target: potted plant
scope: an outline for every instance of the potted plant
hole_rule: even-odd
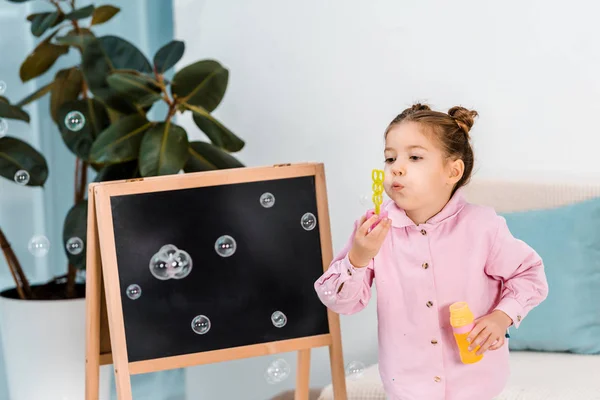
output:
[[[6,261],[16,285],[0,293],[0,324],[12,400],[39,398],[81,398],[83,394],[85,307],[84,303],[85,285],[76,282],[77,271],[85,271],[88,170],[95,172],[95,182],[245,166],[232,155],[244,147],[244,142],[211,114],[222,101],[228,84],[229,71],[216,60],[201,60],[186,66],[167,78],[167,74],[182,57],[186,46],[180,41],[171,41],[157,51],[151,62],[135,45],[115,35],[96,36],[93,31],[95,26],[108,21],[121,10],[111,5],[77,7],[76,0],[49,0],[51,9],[28,16],[32,34],[42,40],[20,66],[20,78],[24,82],[43,76],[63,55],[75,50],[80,56],[80,63],[58,70],[52,80],[24,99],[13,103],[6,97],[0,95],[0,118],[30,122],[30,117],[24,107],[46,95],[50,96],[49,112],[65,145],[75,155],[74,182],[74,202],[64,219],[62,243],[68,262],[65,274],[43,284],[31,286],[4,234],[0,231],[0,240]],[[0,176],[24,186],[43,187],[49,173],[45,157],[28,144],[11,136],[0,137]],[[190,112],[196,125],[207,137],[208,141],[189,141],[187,132],[173,120],[176,114]],[[33,237],[29,247],[32,253],[43,257],[47,251],[47,238]],[[157,102],[163,102],[167,111],[159,121],[149,119],[148,113]],[[56,357],[70,360],[71,368],[53,368]],[[29,349],[10,346],[24,342],[37,344]],[[32,0],[7,0],[13,3],[23,3]],[[40,380],[43,374],[54,378]],[[33,377],[35,385],[29,383]]]

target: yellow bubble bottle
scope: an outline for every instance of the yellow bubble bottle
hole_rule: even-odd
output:
[[[453,329],[454,336],[458,347],[461,360],[464,364],[470,364],[478,362],[483,358],[483,354],[477,356],[476,352],[479,348],[479,346],[472,351],[467,350],[470,344],[467,340],[468,335],[474,326],[474,316],[466,302],[457,302],[450,305],[450,322]]]

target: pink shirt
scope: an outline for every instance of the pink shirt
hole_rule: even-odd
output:
[[[322,302],[330,309],[340,314],[352,314],[361,311],[370,300],[372,282],[376,280],[379,348],[379,371],[387,395],[393,400],[489,400],[501,393],[509,376],[509,357],[508,342],[500,349],[486,352],[482,360],[474,364],[462,364],[449,320],[449,306],[456,301],[466,301],[477,318],[499,308],[511,317],[516,328],[531,310],[548,296],[548,287],[541,258],[531,247],[512,236],[504,220],[492,208],[467,203],[460,188],[442,210],[425,223],[418,226],[391,199],[382,203],[382,210],[386,210],[393,223],[378,255],[365,268],[355,268],[350,264],[347,254],[351,246],[354,233],[323,275],[315,283],[315,288]],[[343,282],[342,291],[336,291]]]

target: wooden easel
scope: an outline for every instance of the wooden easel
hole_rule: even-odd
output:
[[[315,182],[323,267],[324,272],[333,258],[324,166],[320,163],[305,163],[301,164],[284,164],[267,167],[253,167],[109,182],[89,184],[88,210],[86,296],[87,305],[86,324],[86,400],[97,400],[99,395],[99,373],[101,365],[114,364],[116,387],[119,400],[132,400],[131,375],[293,351],[298,351],[295,400],[309,400],[310,354],[311,348],[328,346],[335,399],[343,400],[347,399],[339,315],[327,309],[329,334],[320,335],[156,359],[133,362],[129,362],[127,348],[116,255],[110,200],[110,196],[230,184],[305,176],[314,176]]]

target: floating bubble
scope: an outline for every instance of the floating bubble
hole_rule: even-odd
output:
[[[30,179],[30,176],[28,172],[24,170],[19,170],[15,173],[14,180],[17,184],[24,186],[27,185]]]
[[[315,228],[316,224],[316,218],[313,213],[307,212],[302,216],[301,223],[302,227],[306,230],[309,231]]]
[[[37,257],[41,257],[46,256],[49,251],[50,246],[50,242],[46,236],[42,235],[34,235],[30,240],[28,244],[28,248],[30,253]]]
[[[210,320],[206,316],[202,315],[197,315],[192,321],[191,325],[192,329],[196,334],[200,334],[201,335],[205,334],[210,330],[211,324]]]
[[[272,193],[266,192],[261,195],[260,199],[260,203],[263,207],[267,208],[271,208],[274,204],[275,202],[275,198]]]
[[[193,264],[192,259],[189,254],[185,251],[181,250],[177,250],[173,257],[174,262],[175,260],[176,266],[176,271],[173,276],[173,278],[178,279],[182,279],[188,276],[192,269]]]
[[[128,297],[133,300],[137,300],[141,296],[142,292],[141,287],[136,284],[132,284],[128,286],[126,290],[127,294]]]
[[[177,251],[178,250],[177,247],[171,244],[167,244],[167,245],[162,246],[160,250],[159,249],[159,254],[162,254],[166,256],[167,258],[173,256]]]
[[[66,248],[69,253],[75,255],[80,254],[83,250],[84,244],[83,240],[78,237],[72,237],[67,240],[66,244]]]
[[[5,93],[7,86],[7,85],[4,81],[0,80],[0,95],[3,95]]]
[[[166,280],[170,279],[170,275],[168,259],[165,258],[165,256],[159,253],[154,255],[151,260],[149,264],[150,271],[152,275],[156,278],[160,280]]]
[[[325,284],[320,287],[320,291],[321,297],[324,300],[329,302],[334,301],[336,296],[335,289],[332,284],[330,284],[328,280]]]
[[[363,363],[359,361],[351,361],[353,362],[349,362],[346,366],[346,376],[351,379],[357,379],[361,378],[364,373],[365,367]]]
[[[288,363],[283,359],[277,359],[270,364],[267,368],[265,372],[265,377],[266,381],[270,384],[274,384],[279,383],[285,380],[290,374],[291,369]]]
[[[279,311],[275,311],[272,315],[271,318],[273,325],[278,328],[281,328],[286,325],[287,322],[287,318],[283,312]]]
[[[180,250],[175,246],[171,244],[168,244],[161,247],[159,251],[152,257],[149,266],[152,275],[161,280],[167,280],[172,278],[177,279],[182,279],[189,275],[193,264],[190,256],[185,250]]]
[[[77,111],[71,111],[66,116],[64,122],[66,127],[70,130],[74,132],[80,131],[84,127],[85,123],[85,117],[81,112]]]
[[[371,206],[373,204],[372,201],[372,195],[368,194],[361,195],[359,201],[362,206],[367,207]]]
[[[0,137],[1,137],[5,136],[8,131],[8,123],[5,119],[1,118],[0,119]]]
[[[236,242],[231,236],[227,235],[222,235],[224,236],[219,237],[215,243],[215,250],[220,256],[225,257],[229,257],[235,253],[237,247]]]

